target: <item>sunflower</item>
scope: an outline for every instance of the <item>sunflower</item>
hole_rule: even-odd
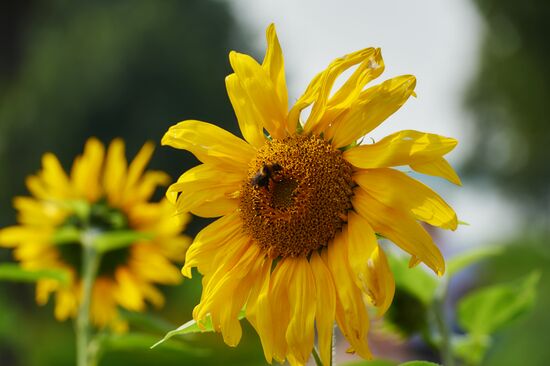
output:
[[[205,217],[221,217],[201,231],[190,246],[182,272],[189,278],[195,266],[202,275],[203,290],[200,302],[193,311],[193,318],[201,324],[209,314],[216,331],[221,332],[226,343],[234,347],[242,336],[237,314],[246,306],[246,317],[259,334],[267,362],[288,360],[292,364],[305,364],[313,350],[315,330],[322,361],[328,365],[334,320],[350,344],[349,351],[371,359],[367,338],[369,320],[363,296],[383,314],[391,303],[394,292],[394,281],[383,250],[378,243],[377,234],[390,240],[411,255],[411,266],[423,262],[439,275],[444,274],[445,264],[441,253],[419,221],[447,229],[456,230],[457,219],[453,209],[428,187],[393,167],[408,166],[416,172],[442,177],[460,185],[459,178],[443,157],[457,145],[454,139],[411,130],[397,132],[375,143],[361,146],[358,141],[396,111],[414,93],[415,77],[410,75],[399,76],[367,88],[367,84],[381,74],[384,68],[380,49],[367,48],[336,59],[314,79],[289,111],[283,57],[274,26],[267,28],[268,47],[262,65],[248,55],[231,52],[229,57],[234,73],[226,77],[226,85],[244,140],[212,124],[188,119],[169,128],[161,143],[190,151],[203,163],[187,171],[167,191],[167,198],[176,205],[178,212],[188,212]],[[352,68],[349,77],[337,91],[332,90],[337,76]],[[301,114],[307,107],[310,113],[302,123]]]
[[[55,294],[55,316],[59,321],[75,316],[78,309],[82,285],[81,261],[83,241],[92,237],[97,238],[114,233],[110,240],[136,238],[130,244],[104,253],[92,288],[91,319],[97,327],[109,326],[118,331],[124,331],[127,325],[118,314],[117,305],[132,311],[144,311],[146,300],[157,306],[161,306],[164,300],[163,295],[153,284],[177,284],[182,276],[172,261],[182,261],[190,239],[180,234],[189,216],[174,217],[172,205],[164,199],[160,202],[149,202],[157,186],[169,184],[170,177],[162,171],[144,171],[154,149],[152,143],[146,143],[130,164],[126,163],[124,142],[119,139],[113,140],[106,153],[103,145],[96,138],[90,138],[85,145],[84,153],[75,159],[69,176],[65,173],[58,159],[52,153],[46,153],[42,160],[42,169],[38,174],[28,177],[26,184],[33,197],[15,197],[14,205],[18,212],[18,225],[0,230],[0,245],[14,248],[14,255],[22,267],[29,270],[56,270],[66,275],[67,281],[46,278],[38,280],[36,288],[36,301],[40,304],[46,304],[51,293]]]

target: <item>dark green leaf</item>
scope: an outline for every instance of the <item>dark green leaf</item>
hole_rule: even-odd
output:
[[[483,247],[472,251],[468,251],[462,254],[458,255],[447,261],[447,275],[452,276],[459,272],[466,267],[476,263],[487,258],[497,255],[503,252],[503,248],[499,247]]]
[[[173,330],[168,332],[163,338],[152,346],[149,348],[154,348],[176,335],[183,335],[192,333],[203,332],[212,332],[214,331],[211,318],[208,314],[205,320],[200,326],[195,320],[191,320],[188,322]],[[245,317],[245,311],[242,309],[238,316],[238,319],[241,319]]]
[[[41,279],[55,279],[62,283],[69,283],[69,275],[66,271],[53,269],[35,270],[27,270],[22,268],[18,265],[13,263],[0,264],[0,280],[23,282],[35,282]]]
[[[534,304],[536,295],[536,286],[541,274],[537,271],[520,280],[505,284],[494,285],[478,290],[462,299],[458,306],[458,318],[459,322],[464,329],[474,334],[487,335],[492,333],[516,319],[531,309]]]

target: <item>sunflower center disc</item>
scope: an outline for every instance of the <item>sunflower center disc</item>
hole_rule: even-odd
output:
[[[307,256],[310,252],[328,244],[346,220],[348,210],[352,208],[351,201],[353,183],[351,165],[343,159],[341,152],[319,137],[298,135],[279,140],[270,141],[259,150],[257,156],[250,164],[248,178],[243,182],[240,209],[245,231],[273,258]]]

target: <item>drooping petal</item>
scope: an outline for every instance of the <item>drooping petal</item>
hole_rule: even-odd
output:
[[[208,214],[199,216],[212,217],[221,216],[228,213],[235,209],[238,201],[235,193],[239,191],[245,176],[241,171],[227,171],[223,170],[218,167],[207,164],[202,164],[187,171],[173,184],[168,189],[166,195],[170,202],[176,205],[176,209],[178,213],[191,212],[196,213],[195,209],[200,209],[203,205],[202,213]],[[207,204],[212,210],[205,212],[204,208]],[[224,209],[229,206],[230,211]]]
[[[440,251],[434,243],[431,237],[421,225],[409,214],[385,205],[371,196],[364,190],[360,186],[354,190],[353,206],[356,211],[371,224],[374,230],[395,243],[407,252],[416,257],[430,267],[433,271],[439,275],[443,275],[445,268],[445,263]]]
[[[420,182],[395,169],[385,168],[380,169],[366,170],[360,171],[353,176],[354,181],[372,196],[386,206],[412,213],[417,219],[441,228],[455,230],[457,226],[457,219],[456,214],[452,208],[436,193],[428,187]]]
[[[361,292],[354,280],[355,275],[349,265],[348,246],[348,233],[345,231],[336,235],[332,243],[328,245],[326,260],[335,283],[337,299],[336,306],[336,319],[340,329],[352,347],[351,351],[357,352],[361,357],[369,359],[372,357],[367,341],[367,336],[369,325],[369,320],[365,305],[362,299]]]
[[[433,134],[410,130],[404,130],[392,134],[373,144],[359,146],[346,150],[343,155],[345,159],[357,168],[367,169],[408,165],[426,163],[437,159],[451,151],[457,145],[457,141],[454,139]]]
[[[195,308],[193,312],[194,319],[200,323],[207,314],[211,314],[214,330],[222,332],[225,342],[231,346],[236,346],[240,339],[242,332],[240,324],[237,317],[244,304],[252,286],[252,279],[248,275],[261,254],[258,246],[251,243],[246,237],[232,243],[232,247],[227,249],[224,253],[220,253],[224,259],[212,274],[204,277],[203,282],[203,290],[201,301]]]
[[[274,327],[271,309],[271,305],[269,296],[271,273],[271,269],[273,261],[266,257],[260,265],[259,271],[253,284],[246,307],[246,317],[259,335],[262,345],[265,357],[269,364],[272,362],[273,354],[273,344],[274,340],[273,331]],[[278,319],[275,320],[278,327]]]
[[[287,260],[280,260],[277,264],[272,274],[271,278],[269,298],[270,302],[270,307],[273,324],[273,347],[272,356],[280,363],[284,362],[288,352],[288,345],[286,339],[286,333],[290,320],[290,309],[288,287],[289,283],[292,279],[292,274],[290,270],[290,262]]]
[[[330,272],[326,265],[316,251],[313,251],[310,260],[313,275],[314,273],[317,299],[315,319],[317,331],[318,345],[321,360],[324,365],[329,365],[331,361],[333,329],[334,325],[336,301],[335,286]]]
[[[368,281],[368,287],[370,291],[369,297],[372,304],[378,308],[378,315],[381,316],[389,309],[395,294],[395,281],[387,260],[386,256],[381,246],[379,244],[369,259],[368,266],[369,276],[367,277]]]
[[[315,281],[309,261],[305,258],[287,258],[286,261],[289,261],[289,274],[292,273],[292,276],[288,278],[288,299],[290,306],[290,321],[286,333],[286,338],[289,348],[288,352],[294,356],[300,364],[305,364],[310,356],[313,348],[314,336],[314,322],[316,310],[316,294]]]
[[[242,234],[242,222],[237,212],[227,215],[215,221],[200,231],[187,251],[185,264],[182,270],[184,276],[191,278],[191,269],[196,266],[201,273],[209,273],[213,267],[213,258],[217,252],[222,252],[219,249],[231,242],[237,236]]]
[[[334,122],[334,127],[330,135],[333,139],[333,145],[337,148],[349,145],[368,133],[378,126],[401,107],[414,92],[416,81],[415,77],[411,75],[405,75],[386,80],[381,84],[370,88],[361,93],[356,103],[351,106],[340,116]]]
[[[244,141],[219,127],[209,123],[193,120],[187,120],[170,127],[162,139],[162,145],[168,145],[176,148],[188,150],[192,153],[202,162],[217,165],[224,165],[242,171],[246,171],[249,162],[255,155],[255,149]]]
[[[460,178],[458,176],[454,170],[450,165],[444,158],[440,157],[430,161],[421,163],[410,164],[410,167],[414,170],[420,173],[435,176],[441,177],[457,185],[462,185]]]
[[[242,88],[248,97],[248,104],[256,109],[256,115],[260,118],[263,126],[274,138],[281,139],[288,135],[286,128],[286,120],[287,108],[282,102],[277,93],[276,87],[273,83],[267,71],[250,56],[232,51],[229,56],[231,65],[235,73]]]

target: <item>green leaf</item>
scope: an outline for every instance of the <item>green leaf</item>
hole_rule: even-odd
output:
[[[69,281],[69,275],[67,271],[54,269],[32,270],[26,270],[16,264],[8,263],[4,264],[0,264],[0,280],[3,280],[19,282],[35,282],[41,279],[54,279],[66,285]]]
[[[458,319],[461,326],[466,330],[473,334],[486,335],[490,334],[505,326],[530,310],[534,305],[536,294],[536,288],[540,275],[540,271],[535,271],[528,276],[520,280],[509,283],[490,286],[476,291],[462,299],[458,306]]]
[[[398,366],[440,366],[439,364],[426,361],[410,361],[401,364]]]
[[[386,360],[372,360],[370,361],[364,360],[362,361],[358,361],[350,362],[342,364],[342,366],[397,366],[397,363],[392,361]]]
[[[491,337],[487,335],[475,334],[469,334],[467,335],[453,338],[452,343],[453,354],[464,361],[469,365],[480,365],[482,362],[486,352],[491,344]]]
[[[156,336],[142,333],[128,333],[124,334],[114,334],[104,335],[99,338],[100,348],[104,351],[110,351],[147,350],[150,346],[157,338]],[[163,345],[163,349],[186,353],[187,354],[192,354],[196,356],[205,356],[209,354],[209,350],[190,345],[182,342],[169,341]]]
[[[164,337],[164,338],[157,342],[149,348],[154,348],[176,335],[183,335],[192,333],[203,332],[212,332],[214,331],[210,315],[207,315],[205,321],[199,325],[195,320],[191,320],[188,322],[173,330],[168,332]],[[239,320],[245,317],[245,311],[242,309],[238,316]]]
[[[397,257],[394,255],[388,255],[388,261],[394,276],[397,287],[403,288],[421,300],[423,304],[427,305],[431,303],[438,283],[437,281],[437,277],[425,271],[420,267],[409,268],[409,262],[407,258],[403,257]]]
[[[54,279],[64,284],[69,283],[69,274],[63,270],[48,269],[40,270],[27,270],[14,263],[4,263],[0,265],[0,280],[23,282],[35,282],[41,279]]]
[[[462,254],[458,255],[447,261],[447,274],[451,277],[465,268],[487,258],[498,255],[502,253],[504,249],[501,247],[483,247],[472,251],[468,251]]]
[[[94,246],[99,253],[103,253],[114,250],[126,247],[131,245],[137,241],[151,239],[152,235],[149,233],[138,232],[131,230],[120,230],[116,231],[106,232],[100,234],[93,238]]]

